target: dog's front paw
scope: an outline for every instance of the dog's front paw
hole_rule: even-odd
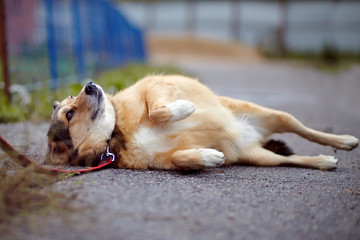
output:
[[[170,122],[173,122],[181,120],[186,118],[190,116],[196,109],[196,108],[192,102],[185,100],[178,100],[176,101],[166,105],[170,110],[172,114],[172,116],[170,120]]]
[[[226,159],[225,155],[221,152],[214,149],[196,149],[196,151],[199,151],[202,159],[204,162],[204,166],[207,167],[216,167],[220,166],[224,163]]]

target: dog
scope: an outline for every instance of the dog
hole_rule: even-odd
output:
[[[267,140],[271,134],[289,132],[294,133],[311,141],[338,149],[351,150],[358,146],[359,140],[353,136],[329,134],[306,127],[289,113],[271,109],[248,102],[215,95],[211,90],[195,79],[177,75],[154,75],[145,77],[133,85],[113,95],[106,94],[100,86],[92,82],[87,82],[77,97],[69,97],[62,101],[53,103],[53,112],[48,132],[48,148],[46,160],[48,164],[80,166],[78,165],[95,166],[100,162],[100,156],[108,148],[117,157],[112,167],[135,169],[196,170],[224,165],[239,164],[262,166],[273,166],[288,165],[326,170],[336,169],[338,160],[332,156],[297,156],[282,142]]]

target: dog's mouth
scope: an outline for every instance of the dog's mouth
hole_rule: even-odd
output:
[[[92,82],[87,82],[84,87],[84,91],[85,93],[88,97],[88,102],[89,106],[92,110],[92,112],[91,119],[94,120],[104,111],[104,107],[105,97],[104,93],[102,89],[99,85],[95,84]]]

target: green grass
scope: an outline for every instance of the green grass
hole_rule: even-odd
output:
[[[8,104],[4,93],[1,90],[0,95],[0,123],[12,122],[21,121],[25,120],[25,114],[22,108],[22,107],[19,106],[14,104]]]
[[[59,89],[52,91],[48,89],[44,89],[31,92],[31,101],[28,105],[23,105],[18,101],[13,101],[12,105],[7,104],[5,95],[1,90],[0,94],[0,123],[16,122],[21,121],[47,121],[50,119],[52,112],[52,103],[56,100],[61,101],[66,97],[71,95],[76,96],[83,86],[83,83],[75,83]],[[107,70],[94,79],[94,81],[101,85],[105,91],[112,94],[120,90],[133,84],[138,80],[147,75],[152,74],[183,74],[185,73],[173,67],[156,67],[147,65],[133,64],[122,68]]]

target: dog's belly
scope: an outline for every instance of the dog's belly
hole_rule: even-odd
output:
[[[178,148],[182,138],[189,130],[197,127],[197,122],[181,121],[177,122],[165,125],[157,125],[152,127],[146,126],[140,126],[134,136],[132,143],[133,146],[136,146],[137,151],[142,151],[136,155],[143,157],[141,161],[142,161],[151,168],[169,168],[169,163],[164,162],[170,159],[171,153],[174,149]],[[159,154],[165,155],[159,158]]]
[[[137,151],[142,151],[137,155],[142,157],[145,164],[150,168],[172,168],[170,157],[174,151],[195,148],[209,148],[216,149],[224,153],[226,157],[226,163],[232,163],[238,160],[241,156],[241,150],[249,146],[262,140],[262,136],[257,126],[252,124],[248,118],[244,115],[235,117],[231,116],[217,115],[212,118],[207,118],[196,116],[180,121],[166,125],[157,125],[152,127],[144,126],[140,126],[133,138],[133,142],[137,147]]]
[[[134,143],[141,148],[143,152],[147,153],[153,159],[154,154],[160,152],[167,152],[176,147],[178,142],[178,137],[181,131],[185,131],[190,128],[196,124],[190,124],[186,122],[177,122],[167,125],[159,125],[151,128],[146,126],[140,127],[136,133],[134,139]]]

